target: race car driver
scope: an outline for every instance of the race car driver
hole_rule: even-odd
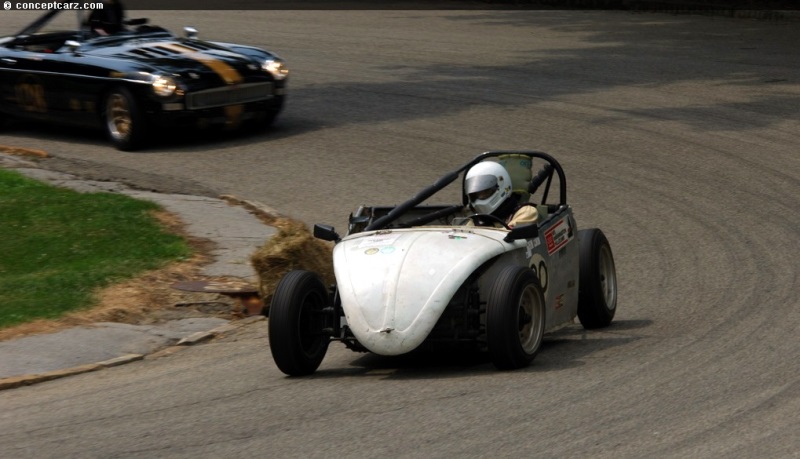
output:
[[[465,191],[468,197],[470,209],[478,214],[487,214],[496,217],[510,228],[519,225],[535,223],[539,217],[535,205],[525,202],[521,202],[520,195],[512,192],[512,184],[509,172],[499,163],[491,161],[483,161],[473,166],[467,173],[465,179]],[[483,224],[493,225],[497,223],[487,219]]]
[[[96,9],[92,11],[87,20],[87,22],[93,34],[101,36],[111,35],[123,30],[124,8],[119,0],[102,0],[102,9]]]

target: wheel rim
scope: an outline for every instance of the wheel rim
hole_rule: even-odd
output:
[[[129,137],[132,126],[132,120],[129,105],[127,100],[122,94],[113,94],[109,96],[106,109],[106,123],[109,132],[114,139],[123,140]]]
[[[537,350],[543,333],[543,325],[542,315],[543,305],[534,287],[529,285],[524,289],[520,298],[518,313],[518,327],[520,343],[525,353],[532,354]]]
[[[327,337],[323,332],[325,325],[324,316],[322,309],[324,306],[324,299],[313,293],[309,293],[304,299],[298,322],[298,338],[301,350],[308,357],[312,357],[316,355],[324,344]]]
[[[616,305],[616,297],[617,293],[615,267],[611,253],[607,245],[600,248],[599,267],[599,275],[601,291],[607,307],[611,310],[615,309]]]

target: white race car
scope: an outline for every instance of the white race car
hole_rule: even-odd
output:
[[[595,228],[579,230],[568,202],[564,169],[547,153],[528,151],[492,151],[481,154],[455,171],[450,172],[406,202],[393,207],[361,207],[351,215],[348,235],[342,239],[331,226],[315,225],[315,237],[336,243],[332,252],[336,284],[328,289],[316,273],[299,270],[288,273],[278,284],[270,306],[269,341],[273,357],[280,370],[291,376],[309,375],[317,370],[332,340],[343,342],[350,349],[384,355],[398,355],[440,344],[463,345],[487,351],[497,369],[508,370],[528,366],[538,352],[544,334],[574,322],[576,315],[585,329],[608,327],[614,317],[617,300],[617,283],[611,246],[602,231]],[[536,205],[539,215],[537,223],[510,228],[490,215],[470,213],[462,175],[481,161],[498,161],[509,171],[514,191]],[[462,176],[462,203],[454,205],[420,205]]]

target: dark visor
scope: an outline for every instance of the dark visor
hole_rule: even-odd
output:
[[[497,185],[497,177],[493,175],[481,175],[466,179],[465,184],[465,192],[469,195],[483,191],[489,189],[494,189]]]

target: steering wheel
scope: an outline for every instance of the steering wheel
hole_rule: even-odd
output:
[[[503,220],[493,215],[489,214],[472,214],[467,218],[470,218],[476,226],[486,225],[487,221],[501,224],[505,229],[511,229]]]

